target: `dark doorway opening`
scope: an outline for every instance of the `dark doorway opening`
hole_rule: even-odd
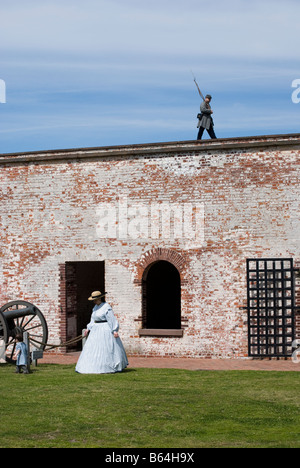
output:
[[[151,265],[144,274],[143,283],[143,328],[152,329],[181,329],[181,285],[180,274],[174,265],[166,261],[158,261]]]
[[[89,302],[88,298],[93,291],[98,290],[104,292],[105,286],[105,273],[104,262],[66,262],[66,302],[67,324],[67,341],[80,335],[82,331],[90,321],[93,305],[93,303]],[[79,343],[69,350],[74,350],[74,348],[81,349],[81,343]]]

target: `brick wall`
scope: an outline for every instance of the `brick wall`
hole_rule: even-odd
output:
[[[120,333],[128,353],[144,355],[161,355],[245,358],[248,354],[247,341],[246,284],[246,258],[291,258],[300,261],[299,235],[300,229],[299,215],[300,135],[278,136],[196,142],[185,142],[7,155],[0,155],[0,213],[1,219],[0,242],[0,304],[17,299],[24,299],[37,305],[47,318],[50,334],[49,341],[58,343],[67,336],[66,329],[67,299],[61,280],[66,262],[104,261],[107,299],[112,305],[120,323]],[[144,271],[155,261],[168,260],[180,271],[182,292],[183,337],[153,336],[140,336],[139,331],[142,324],[142,284]],[[297,333],[300,338],[299,315],[297,315]]]

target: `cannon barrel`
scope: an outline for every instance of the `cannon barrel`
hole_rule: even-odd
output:
[[[24,317],[28,315],[36,315],[36,309],[33,305],[33,307],[27,307],[22,309],[18,309],[6,311],[2,312],[6,320],[20,318]]]

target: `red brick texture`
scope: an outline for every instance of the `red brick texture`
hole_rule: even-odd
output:
[[[218,358],[246,358],[248,354],[248,327],[245,306],[247,297],[246,258],[293,258],[296,265],[300,266],[299,220],[300,178],[300,135],[279,135],[272,136],[197,142],[181,142],[119,147],[40,152],[31,154],[0,155],[0,288],[0,305],[17,298],[35,303],[47,318],[51,343],[62,343],[68,335],[67,301],[65,285],[65,262],[104,261],[107,296],[120,323],[120,334],[128,353],[143,356],[164,356]],[[180,273],[181,283],[183,337],[140,336],[142,305],[142,280],[146,270],[160,259],[172,263]],[[300,316],[297,310],[296,319],[297,335],[300,339]],[[299,278],[296,283],[296,302],[300,306]],[[169,224],[163,233],[164,216],[169,216]]]

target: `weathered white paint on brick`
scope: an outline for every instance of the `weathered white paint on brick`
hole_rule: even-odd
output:
[[[59,265],[72,261],[105,261],[105,278],[108,297],[120,322],[122,339],[129,354],[222,357],[247,357],[247,317],[243,307],[246,297],[246,257],[290,257],[300,259],[299,231],[300,167],[300,135],[281,136],[228,140],[198,144],[191,142],[135,146],[123,148],[104,148],[19,155],[0,155],[1,201],[0,262],[1,306],[10,300],[23,299],[34,303],[45,313],[49,325],[51,342],[60,342],[62,319],[59,298]],[[99,205],[116,206],[123,197],[132,205],[142,203],[146,206],[156,203],[182,204],[187,203],[204,204],[205,233],[203,245],[196,245],[187,238],[175,239],[134,239],[98,238]],[[189,318],[182,338],[139,337],[138,332],[142,322],[136,321],[141,314],[141,284],[136,280],[139,269],[138,265],[145,253],[158,248],[174,250],[184,256],[185,264],[182,273],[182,316]],[[114,215],[110,212],[108,222],[114,222]]]

